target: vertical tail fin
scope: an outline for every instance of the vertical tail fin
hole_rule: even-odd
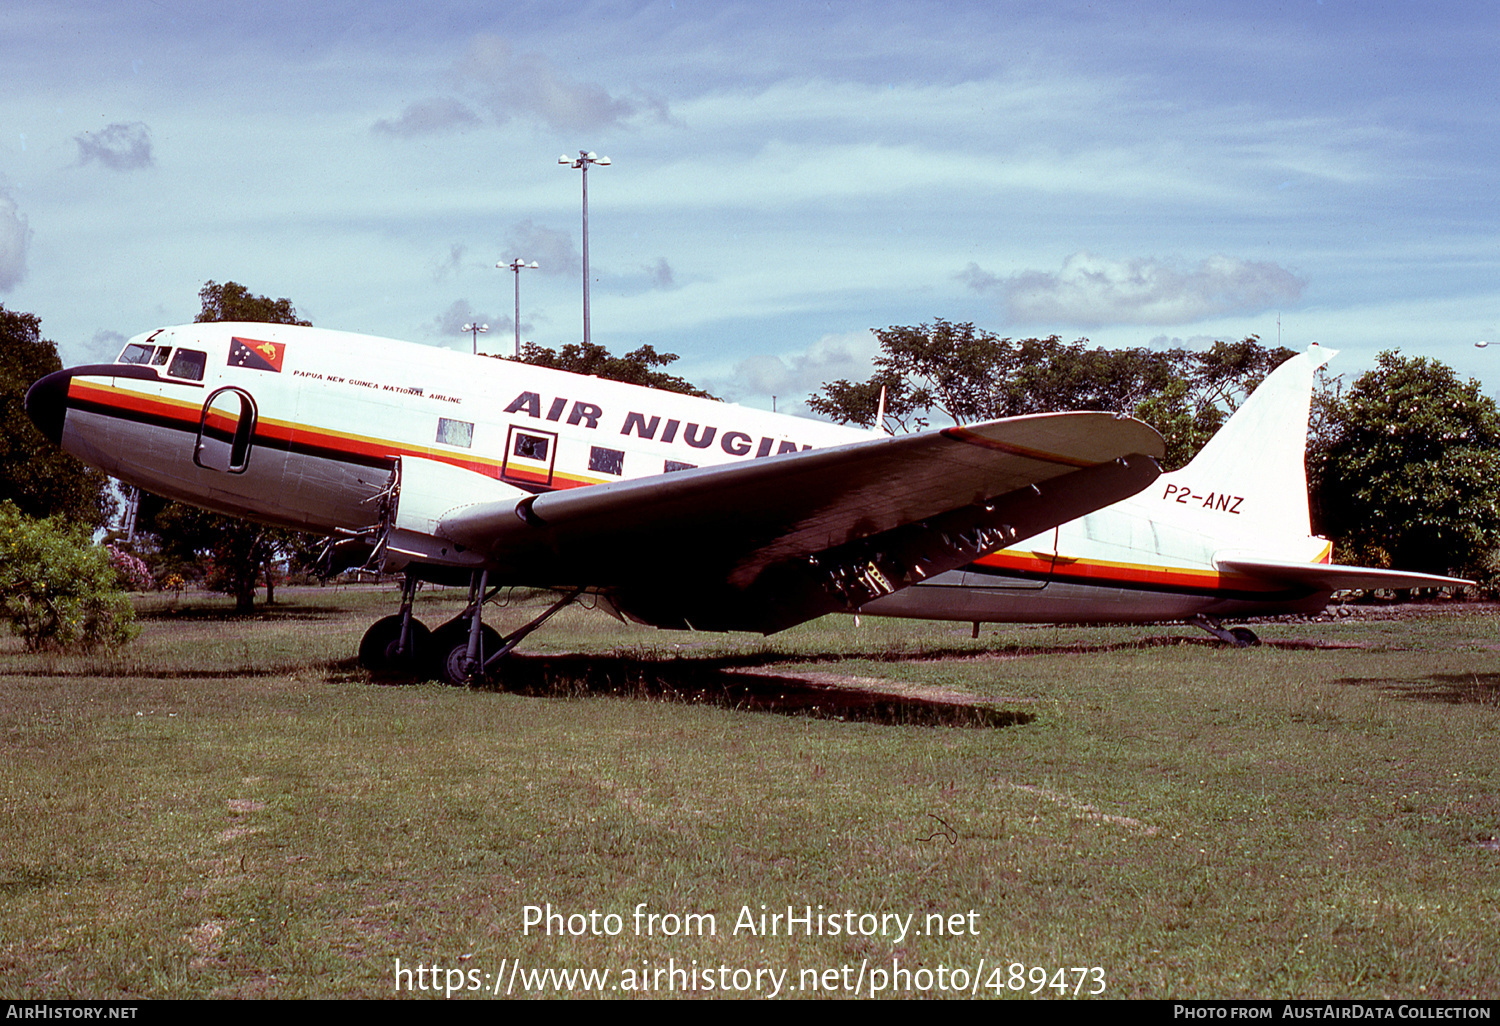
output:
[[[1186,467],[1162,478],[1197,495],[1231,495],[1240,500],[1235,511],[1244,515],[1238,526],[1300,537],[1310,536],[1305,457],[1312,388],[1316,371],[1337,353],[1314,344],[1308,351],[1284,362],[1269,375]]]

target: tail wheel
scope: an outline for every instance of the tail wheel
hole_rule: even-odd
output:
[[[1255,632],[1245,627],[1233,627],[1230,631],[1236,647],[1254,647],[1262,644]]]

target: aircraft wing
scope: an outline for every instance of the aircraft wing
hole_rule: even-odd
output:
[[[657,626],[772,631],[833,611],[846,610],[923,578],[961,565],[1016,538],[1027,537],[1134,494],[1158,476],[1161,436],[1139,421],[1104,413],[1064,413],[1031,416],[862,442],[577,489],[459,506],[439,520],[435,534],[484,555],[492,580],[552,587],[585,587],[603,596],[618,612]]]
[[[1252,553],[1232,552],[1216,554],[1214,562],[1218,570],[1240,573],[1287,585],[1301,586],[1316,591],[1434,588],[1472,587],[1476,583],[1470,580],[1412,572],[1322,563],[1303,563],[1263,558]]]

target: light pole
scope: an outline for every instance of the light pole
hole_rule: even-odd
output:
[[[462,326],[462,330],[467,330],[471,331],[473,340],[473,354],[477,356],[477,335],[480,333],[487,333],[489,329],[488,324],[471,323],[467,323]]]
[[[590,342],[589,281],[588,215],[587,192],[587,171],[590,164],[606,166],[612,163],[608,157],[600,157],[593,152],[580,150],[578,158],[571,158],[566,155],[560,156],[558,164],[582,170],[582,251],[583,273],[583,341],[586,345]]]
[[[537,269],[540,265],[535,261],[526,264],[523,259],[518,258],[509,263],[497,263],[496,268],[503,268],[508,267],[515,272],[515,309],[514,316],[515,338],[515,356],[518,360],[521,354],[519,324],[519,287],[520,273],[524,268]]]

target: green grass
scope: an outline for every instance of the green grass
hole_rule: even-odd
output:
[[[0,991],[12,997],[392,996],[396,961],[478,975],[552,967],[651,972],[674,965],[783,972],[874,967],[984,971],[983,983],[1011,983],[1010,967],[1102,967],[1112,997],[1500,997],[1500,771],[1495,770],[1500,709],[1493,611],[1441,609],[1419,618],[1258,627],[1267,640],[1324,639],[1351,647],[1226,650],[1200,643],[1190,628],[995,627],[975,642],[964,625],[831,618],[768,638],[660,633],[570,609],[526,642],[507,691],[373,685],[350,658],[366,625],[395,606],[395,591],[321,589],[287,593],[288,602],[245,622],[196,597],[177,605],[153,597],[141,639],[118,655],[28,656],[8,640],[0,654]],[[975,917],[977,936],[736,936],[738,913],[824,905],[826,911]],[[1000,727],[912,698],[872,702],[799,679],[810,674],[871,678],[970,696]],[[562,914],[618,913],[620,936],[526,934],[522,910],[547,903]],[[716,936],[636,936],[631,913],[639,905],[660,914],[714,913]],[[432,625],[457,611],[459,592],[423,592],[418,613]]]

